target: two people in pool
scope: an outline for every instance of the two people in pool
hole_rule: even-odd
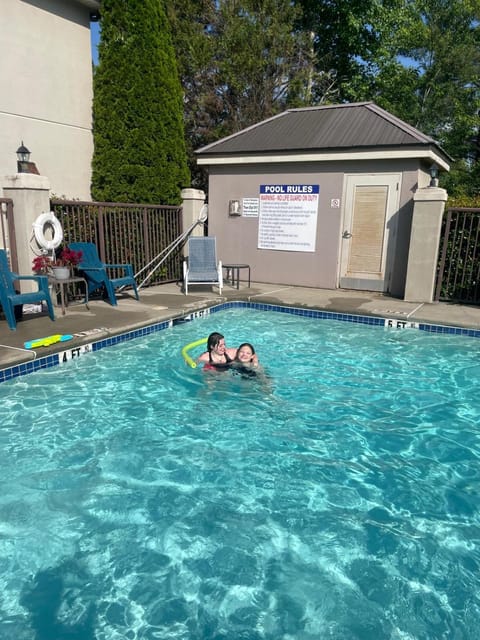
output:
[[[258,359],[253,346],[249,343],[243,343],[237,348],[228,348],[225,343],[225,339],[223,335],[217,332],[213,332],[208,336],[207,343],[207,350],[198,357],[197,362],[204,364],[204,370],[223,370],[232,368],[240,370],[240,372],[253,371],[258,365]]]

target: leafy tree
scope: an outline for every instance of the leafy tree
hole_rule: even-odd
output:
[[[479,162],[480,66],[480,3],[476,0],[412,0],[409,4],[414,18],[408,33],[403,34],[403,50],[414,62],[418,70],[418,82],[412,97],[409,121],[423,131],[436,139],[455,160],[451,175],[446,177],[443,184],[451,193],[478,193],[480,186],[478,179]]]
[[[303,14],[301,27],[313,29],[317,70],[331,68],[335,76],[338,101],[371,100],[437,140],[447,152],[455,158],[451,174],[443,179],[443,184],[450,192],[473,193],[480,189],[479,174],[480,147],[479,128],[480,94],[479,89],[480,67],[480,0],[336,0],[302,0]]]
[[[450,192],[477,193],[480,187],[479,88],[479,0],[314,0],[172,0],[166,4],[172,28],[185,98],[185,125],[194,184],[205,188],[206,179],[195,165],[194,150],[291,107],[371,100],[436,139],[455,160],[451,174],[442,183]]]
[[[187,138],[191,147],[190,164],[195,186],[206,187],[206,177],[196,166],[193,150],[220,138],[229,135],[282,111],[289,106],[299,106],[309,102],[308,85],[313,72],[309,36],[295,30],[300,10],[289,0],[173,0],[167,4],[185,97],[185,123]]]
[[[390,40],[401,22],[403,0],[329,0],[297,0],[296,4],[302,7],[302,13],[298,28],[311,32],[317,73],[322,74],[328,73],[336,82],[331,87],[326,100],[340,102],[353,102],[366,99],[378,70],[379,61],[383,60],[385,64],[395,59],[395,54],[390,46]],[[316,104],[324,101],[324,86],[314,87],[312,98]]]
[[[98,200],[120,202],[135,202],[177,204],[180,198],[180,189],[190,183],[184,138],[182,94],[168,21],[161,0],[103,0],[101,18],[102,37],[99,46],[99,63],[94,72],[94,150],[92,180],[92,194]]]
[[[218,38],[217,60],[218,64],[218,91],[224,116],[231,133],[278,113],[293,102],[305,103],[305,90],[310,69],[306,57],[306,43],[303,33],[294,31],[294,26],[299,14],[298,9],[288,0],[244,0],[240,3],[233,0],[220,2],[217,26]]]

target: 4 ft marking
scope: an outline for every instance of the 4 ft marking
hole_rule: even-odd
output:
[[[63,363],[73,359],[75,359],[86,353],[89,353],[93,351],[93,343],[88,343],[90,344],[81,345],[75,348],[70,349],[66,351],[61,352],[59,355],[59,359],[60,363]]]

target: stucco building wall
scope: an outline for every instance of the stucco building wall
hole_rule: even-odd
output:
[[[429,175],[416,159],[387,160],[305,163],[283,165],[275,164],[209,166],[209,219],[208,234],[216,236],[219,258],[225,263],[247,263],[251,265],[253,279],[260,282],[278,283],[334,289],[338,287],[339,270],[345,197],[344,187],[346,174],[355,175],[395,173],[401,175],[398,213],[393,217],[388,249],[392,271],[390,279],[390,294],[403,297],[405,282],[413,206],[413,195],[416,188],[428,186]],[[259,198],[259,188],[261,184],[316,184],[320,186],[315,247],[315,252],[305,252],[257,249],[259,217],[229,216],[229,199]],[[335,199],[340,199],[340,206],[333,209],[330,202]]]
[[[23,141],[32,153],[31,158],[42,175],[48,176],[53,194],[70,198],[90,199],[91,161],[93,150],[92,125],[92,66],[90,32],[90,11],[100,3],[87,0],[4,0],[1,7],[2,27],[0,31],[0,44],[2,55],[0,70],[0,175],[11,175],[17,172],[15,151]]]

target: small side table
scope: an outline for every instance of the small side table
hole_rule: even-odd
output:
[[[231,280],[232,286],[236,285],[237,291],[239,288],[239,275],[241,269],[248,269],[248,286],[250,289],[251,279],[251,270],[249,264],[224,264],[223,267],[226,271],[226,281]]]
[[[49,276],[49,281],[53,286],[56,294],[60,293],[60,299],[61,303],[62,315],[65,315],[68,304],[68,286],[77,283],[83,283],[85,290],[85,300],[77,304],[85,304],[87,309],[89,309],[88,302],[88,284],[85,278],[77,276],[66,279],[58,279],[52,276]]]

